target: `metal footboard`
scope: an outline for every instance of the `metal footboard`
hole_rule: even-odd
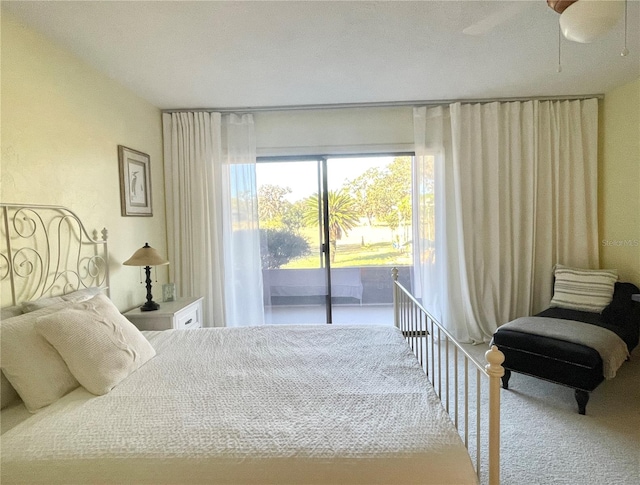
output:
[[[485,447],[488,453],[488,477],[487,482],[491,485],[498,485],[500,481],[500,379],[504,374],[504,354],[494,346],[485,354],[486,364],[478,362],[409,292],[398,280],[398,271],[395,267],[392,271],[394,283],[394,325],[399,328],[430,380],[443,405],[453,421],[470,453],[475,449],[475,467],[478,478],[481,482],[482,434],[487,433],[488,441]],[[482,412],[483,401],[488,401],[488,409]],[[475,382],[475,398],[469,384]],[[475,415],[470,407],[475,402]],[[483,422],[488,415],[488,423]]]

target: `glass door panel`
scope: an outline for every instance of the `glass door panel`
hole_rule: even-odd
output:
[[[412,156],[362,156],[343,158],[329,158],[327,162],[327,184],[329,204],[329,226],[332,309],[333,324],[393,324],[391,269],[398,266],[402,281],[408,280],[412,262]]]
[[[265,317],[267,323],[393,324],[391,269],[398,266],[401,280],[410,290],[412,257],[412,156],[361,156],[361,157],[261,160],[257,167],[258,202],[262,247]]]
[[[327,323],[328,291],[325,258],[323,251],[322,161],[317,160],[260,161],[256,168],[264,295],[265,321],[272,324]]]

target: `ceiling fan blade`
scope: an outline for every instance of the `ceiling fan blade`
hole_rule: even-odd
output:
[[[506,22],[513,17],[519,14],[523,10],[529,6],[529,2],[513,2],[488,15],[477,22],[463,29],[463,33],[467,35],[476,36],[483,35],[489,32],[501,24]]]

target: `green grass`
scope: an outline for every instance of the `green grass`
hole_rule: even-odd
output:
[[[335,255],[335,260],[331,265],[332,268],[369,266],[383,266],[406,265],[412,264],[411,251],[411,247],[405,248],[404,253],[400,253],[398,250],[394,249],[391,242],[383,242],[362,246],[359,244],[348,244],[342,245],[338,244],[338,249]],[[315,268],[319,267],[320,256],[318,254],[311,256],[297,259],[290,262],[282,267],[288,269]]]

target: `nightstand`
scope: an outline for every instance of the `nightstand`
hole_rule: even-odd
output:
[[[140,330],[194,329],[202,327],[202,303],[203,297],[196,298],[183,298],[170,302],[162,302],[159,309],[154,311],[147,311],[143,312],[138,308],[125,312],[124,316]]]

